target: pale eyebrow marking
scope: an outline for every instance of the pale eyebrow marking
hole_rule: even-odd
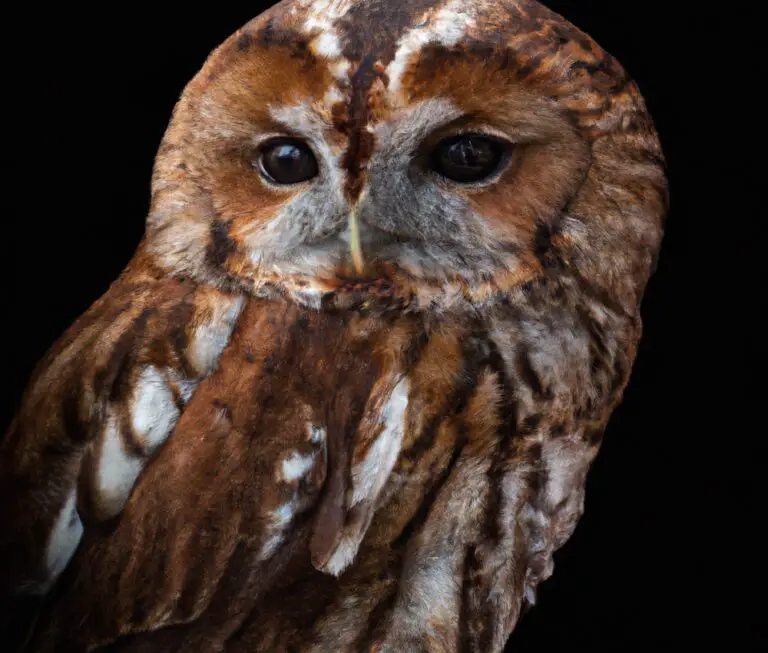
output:
[[[341,43],[339,35],[334,26],[334,22],[345,15],[353,3],[349,0],[317,0],[307,6],[308,14],[303,26],[304,32],[315,36],[309,47],[314,54],[326,58],[332,59],[340,57],[342,53]]]
[[[389,79],[388,90],[394,94],[399,90],[403,75],[412,55],[422,49],[426,44],[435,43],[446,46],[456,45],[466,33],[467,29],[475,25],[474,18],[462,0],[451,0],[435,13],[434,9],[426,11],[418,22],[423,24],[408,31],[399,39],[397,49],[393,60],[387,67],[386,72]]]

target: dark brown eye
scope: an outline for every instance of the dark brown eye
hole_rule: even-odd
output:
[[[496,139],[482,135],[468,134],[461,134],[449,138],[438,144],[433,153],[432,166],[437,173],[451,180],[462,183],[469,183],[479,181],[493,175],[499,168],[506,157],[508,146]]]
[[[262,173],[266,176],[269,181],[279,184],[294,184],[311,179],[318,174],[317,160],[310,149],[304,142],[294,139],[280,139],[267,142],[260,150],[257,161]]]

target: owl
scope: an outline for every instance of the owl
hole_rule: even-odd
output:
[[[0,448],[0,585],[4,602],[37,596],[41,605],[26,651],[325,653],[501,652],[520,615],[535,603],[537,586],[553,572],[553,553],[569,539],[584,509],[584,485],[609,418],[628,382],[641,334],[640,304],[661,245],[668,200],[661,145],[639,90],[618,62],[569,22],[532,0],[286,0],[255,18],[217,48],[182,93],[156,156],[145,234],[128,266],[102,297],[70,327],[37,367]]]

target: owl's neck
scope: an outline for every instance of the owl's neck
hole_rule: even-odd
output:
[[[452,280],[436,281],[416,279],[399,270],[388,270],[366,276],[352,275],[342,271],[336,275],[317,276],[299,275],[280,276],[274,275],[263,279],[255,285],[253,294],[260,297],[279,296],[285,297],[306,308],[317,310],[342,310],[372,312],[414,312],[437,311],[459,312],[472,311],[487,303],[491,303],[516,291],[523,292],[534,284],[543,281],[542,269],[526,268],[497,275],[487,281],[471,283],[458,277]]]

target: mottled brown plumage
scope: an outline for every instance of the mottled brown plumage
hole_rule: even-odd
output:
[[[280,3],[225,41],[190,83],[176,109],[157,157],[146,235],[125,273],[61,339],[38,366],[0,451],[0,587],[6,600],[28,593],[47,596],[26,651],[304,651],[321,652],[500,651],[539,583],[552,573],[552,553],[568,539],[583,510],[585,480],[608,419],[628,380],[641,332],[639,305],[661,241],[667,191],[661,149],[638,90],[612,56],[563,19],[530,0],[297,1]],[[482,133],[509,144],[510,157],[497,172],[475,183],[456,183],[430,169],[430,152],[452,134]],[[319,172],[312,179],[281,186],[250,165],[266,138],[301,138],[315,155]],[[364,268],[352,266],[356,242]]]

